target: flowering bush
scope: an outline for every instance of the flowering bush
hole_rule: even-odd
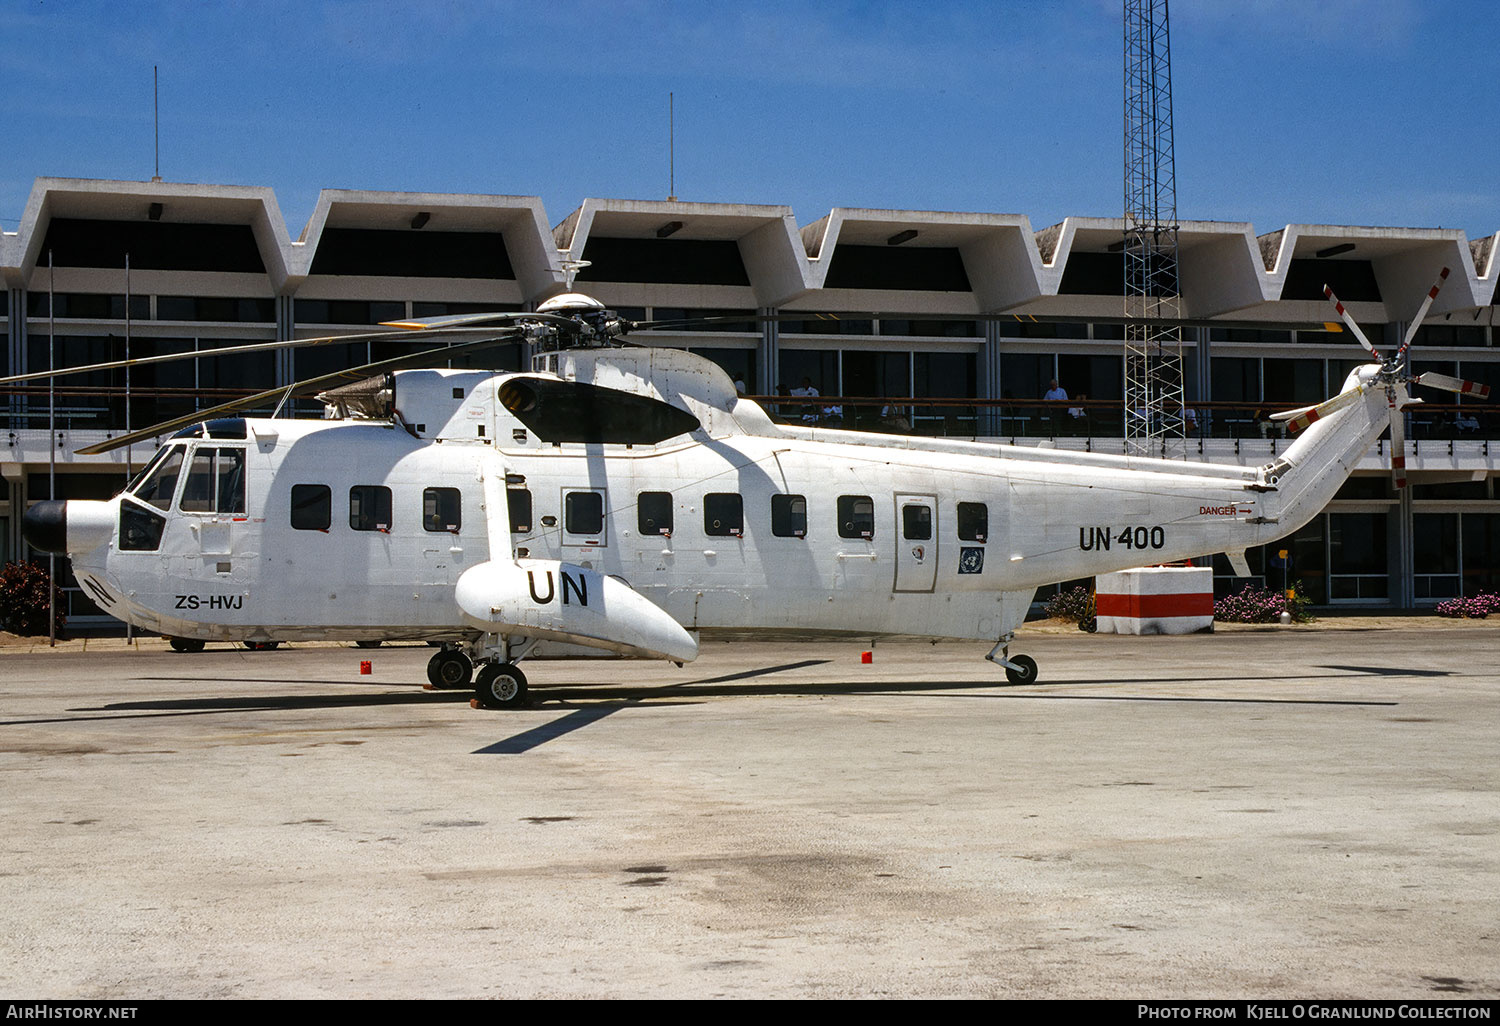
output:
[[[1214,619],[1218,621],[1255,624],[1279,622],[1282,612],[1290,612],[1294,622],[1309,622],[1312,618],[1307,611],[1308,601],[1294,586],[1289,600],[1285,594],[1250,584],[1239,591],[1216,601],[1214,608]]]
[[[1088,588],[1079,586],[1065,592],[1060,592],[1045,602],[1044,611],[1048,617],[1074,622],[1084,622],[1094,617],[1095,613],[1094,597]]]
[[[1438,604],[1436,610],[1439,615],[1456,618],[1471,618],[1482,619],[1492,612],[1500,612],[1500,594],[1482,592],[1477,595],[1449,600]]]
[[[45,565],[22,562],[12,562],[0,567],[0,629],[19,635],[39,635],[48,633],[48,609],[49,593],[55,596],[57,608],[56,625],[60,633],[65,621],[63,596],[60,588],[53,586]]]

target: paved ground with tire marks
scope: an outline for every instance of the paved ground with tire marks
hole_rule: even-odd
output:
[[[1041,665],[1038,685],[1008,688],[980,645],[880,644],[864,665],[859,644],[709,644],[694,665],[584,660],[525,663],[537,705],[504,713],[470,709],[468,693],[422,691],[428,647],[296,646],[255,653],[215,645],[196,655],[106,642],[0,653],[0,991],[30,997],[731,996],[1500,997],[1500,773],[1495,756],[1500,710],[1497,633],[1424,620],[1387,630],[1249,631],[1180,639],[1034,632],[1017,645]]]

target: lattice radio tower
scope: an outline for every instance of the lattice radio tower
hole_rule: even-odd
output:
[[[1182,353],[1181,302],[1178,269],[1178,244],[1167,0],[1124,0],[1124,164],[1125,432],[1127,454],[1159,457],[1186,455]]]

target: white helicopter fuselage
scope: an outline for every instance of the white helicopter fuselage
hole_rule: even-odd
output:
[[[674,350],[560,352],[529,376],[450,370],[398,371],[390,419],[235,420],[170,441],[128,492],[105,503],[68,503],[67,546],[76,576],[101,608],[142,628],[184,638],[238,640],[461,638],[483,634],[568,640],[629,653],[691,658],[697,647],[666,638],[672,630],[899,635],[1008,641],[1040,585],[1244,548],[1287,535],[1320,511],[1387,422],[1386,396],[1372,394],[1314,424],[1276,464],[1252,468],[836,431],[775,423],[708,361]],[[537,384],[590,385],[643,399],[644,417],[665,406],[691,414],[698,426],[655,442],[547,441],[525,408]],[[586,614],[604,626],[570,627]],[[1375,370],[1360,368],[1348,388]]]

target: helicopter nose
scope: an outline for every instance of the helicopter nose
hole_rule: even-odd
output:
[[[39,551],[60,554],[66,552],[67,526],[66,500],[47,500],[34,504],[24,512],[22,519],[22,535],[26,542]]]
[[[22,515],[22,535],[34,549],[56,554],[89,552],[110,540],[117,517],[115,503],[89,500],[49,500],[36,503]]]

